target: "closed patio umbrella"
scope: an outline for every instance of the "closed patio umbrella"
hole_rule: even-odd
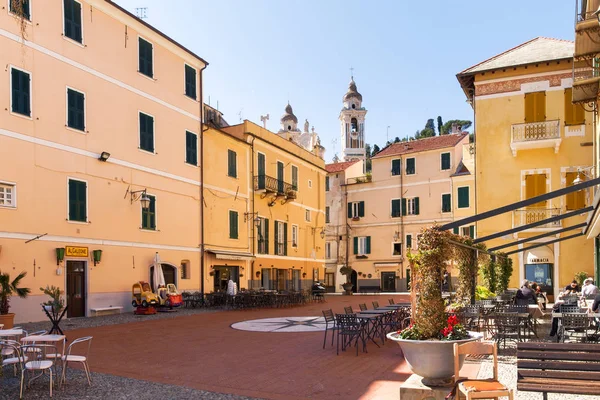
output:
[[[157,292],[158,287],[161,285],[165,285],[165,281],[164,276],[162,269],[161,262],[158,252],[156,252],[154,259],[154,270],[153,275],[154,291]]]

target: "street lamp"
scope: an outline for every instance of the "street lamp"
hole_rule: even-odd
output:
[[[150,198],[145,194],[147,193],[143,193],[140,199],[141,207],[144,209],[148,209],[150,205]]]
[[[326,238],[325,237],[325,232],[323,228],[320,233],[321,240],[322,239]]]
[[[151,200],[147,193],[146,194],[147,189],[142,189],[144,190],[132,191],[130,192],[130,196],[131,196],[130,200],[131,204],[139,199],[142,209],[148,209],[150,205]]]

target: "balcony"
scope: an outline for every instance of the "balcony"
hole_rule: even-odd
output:
[[[522,226],[547,219],[561,214],[560,208],[528,208],[526,209],[521,209],[513,211],[513,224],[515,227]],[[530,229],[556,229],[561,228],[562,224],[561,220],[538,226]]]
[[[354,184],[367,183],[372,182],[372,176],[371,174],[367,174],[367,175],[349,178],[345,182],[349,185]]]
[[[575,68],[574,64],[573,73],[572,102],[575,104],[595,102],[597,100],[599,87],[600,77],[597,68],[586,67],[582,68]]]
[[[596,54],[600,52],[600,25],[597,17],[595,13],[598,9],[600,5],[600,0],[576,0],[576,7],[575,46],[574,61],[589,60],[595,58]]]
[[[254,176],[254,188],[257,193],[261,193],[261,198],[263,198],[272,193],[275,197],[282,197],[286,200],[296,199],[297,195],[297,188],[290,184],[270,176],[264,175]]]
[[[517,124],[512,125],[511,132],[511,141],[510,145],[513,155],[516,156],[519,150],[539,149],[544,148],[554,148],[556,154],[558,152],[561,141],[560,132],[560,120],[552,120],[546,121],[529,123]]]

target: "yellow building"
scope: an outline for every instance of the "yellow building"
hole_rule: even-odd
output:
[[[456,76],[475,111],[476,212],[480,213],[572,185],[577,177],[586,178],[580,171],[590,171],[593,164],[593,116],[580,106],[571,104],[573,80],[573,42],[540,37],[526,42],[463,71]],[[518,287],[521,278],[539,282],[544,290],[555,295],[580,271],[593,272],[593,244],[581,237],[528,250],[524,248],[571,234],[572,231],[529,241],[501,251],[525,250],[513,255],[514,271],[510,283],[510,287]],[[478,239],[490,235],[580,209],[591,203],[591,192],[581,191],[566,196],[558,197],[521,209],[479,221],[476,228]],[[585,221],[585,215],[578,215],[490,240],[484,240],[489,248],[570,227]]]
[[[24,33],[10,1],[0,13],[0,59],[4,66],[0,87],[3,114],[0,120],[0,269],[12,275],[27,271],[23,285],[33,290],[27,300],[12,298],[11,306],[18,322],[45,319],[39,304],[47,299],[37,288],[49,284],[65,290],[69,317],[94,315],[97,310],[131,307],[131,285],[138,280],[151,281],[154,256],[159,252],[166,280],[176,283],[180,290],[197,290],[201,287],[199,226],[200,212],[200,176],[198,144],[201,127],[202,72],[207,63],[201,58],[112,2],[100,0],[62,1],[26,1]]]

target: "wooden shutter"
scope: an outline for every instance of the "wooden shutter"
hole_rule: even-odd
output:
[[[449,194],[443,194],[442,197],[442,212],[451,212],[451,195]]]
[[[86,183],[81,181],[69,180],[69,220],[83,222],[87,222],[87,215],[86,204],[87,200],[86,191]]]
[[[236,166],[237,162],[236,157],[237,156],[235,152],[231,150],[228,150],[228,176],[233,177],[237,177],[237,170]]]
[[[192,133],[193,132],[186,131],[186,163],[193,165],[197,165],[197,138],[196,134]]]
[[[401,213],[401,206],[400,199],[392,199],[391,206],[391,215],[393,218],[396,217],[400,217]]]
[[[186,95],[191,98],[196,100],[196,69],[188,65],[185,65],[185,85]]]
[[[406,216],[407,214],[407,200],[406,198],[402,198],[402,216]]]
[[[76,221],[78,216],[77,213],[78,208],[77,205],[77,189],[76,184],[77,182],[73,180],[69,180],[68,184],[69,188],[69,220]]]
[[[470,238],[474,238],[475,234],[475,226],[470,226],[469,229],[469,234]]]
[[[11,71],[12,91],[12,111],[27,116],[31,116],[30,103],[30,75],[27,73],[13,68]]]
[[[348,202],[347,205],[347,216],[348,218],[352,218],[353,217],[352,202]]]
[[[534,122],[535,108],[535,99],[534,97],[535,93],[526,93],[524,96],[524,101],[525,107],[524,114],[525,112],[525,117],[524,119],[525,123],[530,123]]]
[[[457,235],[459,234],[459,229],[460,228],[456,227],[454,228],[453,229],[453,233]]]
[[[279,224],[282,222],[276,221],[274,223],[274,253],[275,255],[279,255],[278,249],[279,251],[278,244],[278,237],[279,233],[278,230]]]
[[[156,212],[156,200],[155,196],[148,196],[150,200],[149,207],[149,228],[152,229],[156,229],[156,220],[155,216]]]
[[[81,5],[77,2],[73,0],[64,0],[64,34],[69,38],[76,41],[82,43],[81,13]]]
[[[566,210],[575,210],[580,209],[585,207],[585,190],[581,190],[576,192],[572,192],[566,195]],[[577,172],[566,172],[566,180],[567,186],[573,186],[573,181],[577,178],[578,174]],[[579,175],[581,179],[584,179],[583,175]]]
[[[287,223],[283,223],[284,236],[283,240],[284,244],[284,255],[287,256],[288,240],[288,225]]]
[[[265,244],[265,254],[269,254],[269,221],[266,217],[264,220],[264,228],[265,230],[263,239]]]
[[[574,117],[573,113],[574,109],[572,101],[572,88],[566,88],[564,91],[564,114],[565,112],[564,120],[566,125],[570,125],[574,124]]]
[[[546,193],[546,174],[535,174],[531,175],[526,175],[526,200]],[[546,200],[541,202],[537,203],[530,206],[527,208],[542,208],[546,206]]]
[[[139,59],[139,72],[150,77],[153,77],[153,47],[151,43],[139,37],[138,43]]]
[[[328,191],[330,190],[330,177],[328,176],[326,176],[325,181],[325,190]]]
[[[406,247],[408,248],[412,248],[412,235],[407,235],[406,238]]]
[[[546,117],[546,92],[539,92],[527,93],[525,95],[525,123],[540,122],[545,121]]]
[[[366,248],[365,252],[366,254],[370,254],[371,252],[371,237],[369,236],[367,236],[365,240],[366,244]]]
[[[230,228],[229,226],[230,235],[229,235],[231,239],[238,239],[238,213],[234,211],[229,211],[229,216]]]
[[[74,129],[83,130],[85,129],[84,124],[84,97],[83,93],[78,92],[68,88],[67,93],[67,108],[68,120],[67,122],[69,127]]]
[[[353,252],[356,256],[358,253],[358,237],[354,237],[353,240]]]
[[[415,158],[407,158],[406,161],[406,174],[409,175],[415,174],[415,165],[416,163]]]
[[[458,208],[468,208],[469,206],[469,187],[460,187],[457,189],[458,195]]]
[[[326,221],[324,222],[329,223],[330,223],[330,208],[331,207],[327,206],[325,208],[325,217]]]
[[[442,153],[441,156],[441,169],[444,170],[449,170],[450,168],[450,153]]]
[[[399,159],[396,159],[392,160],[392,175],[398,175],[400,174],[401,164],[401,160]]]
[[[358,207],[359,217],[364,217],[365,215],[365,203],[364,201],[360,201]]]
[[[419,197],[415,197],[414,200],[414,215],[419,215],[420,209],[419,201]]]
[[[296,166],[292,166],[292,184],[293,190],[298,190],[298,169]]]
[[[78,42],[82,42],[82,38],[81,15],[81,4],[72,0],[73,5],[72,6],[72,21],[73,31],[74,37],[71,38]]]

